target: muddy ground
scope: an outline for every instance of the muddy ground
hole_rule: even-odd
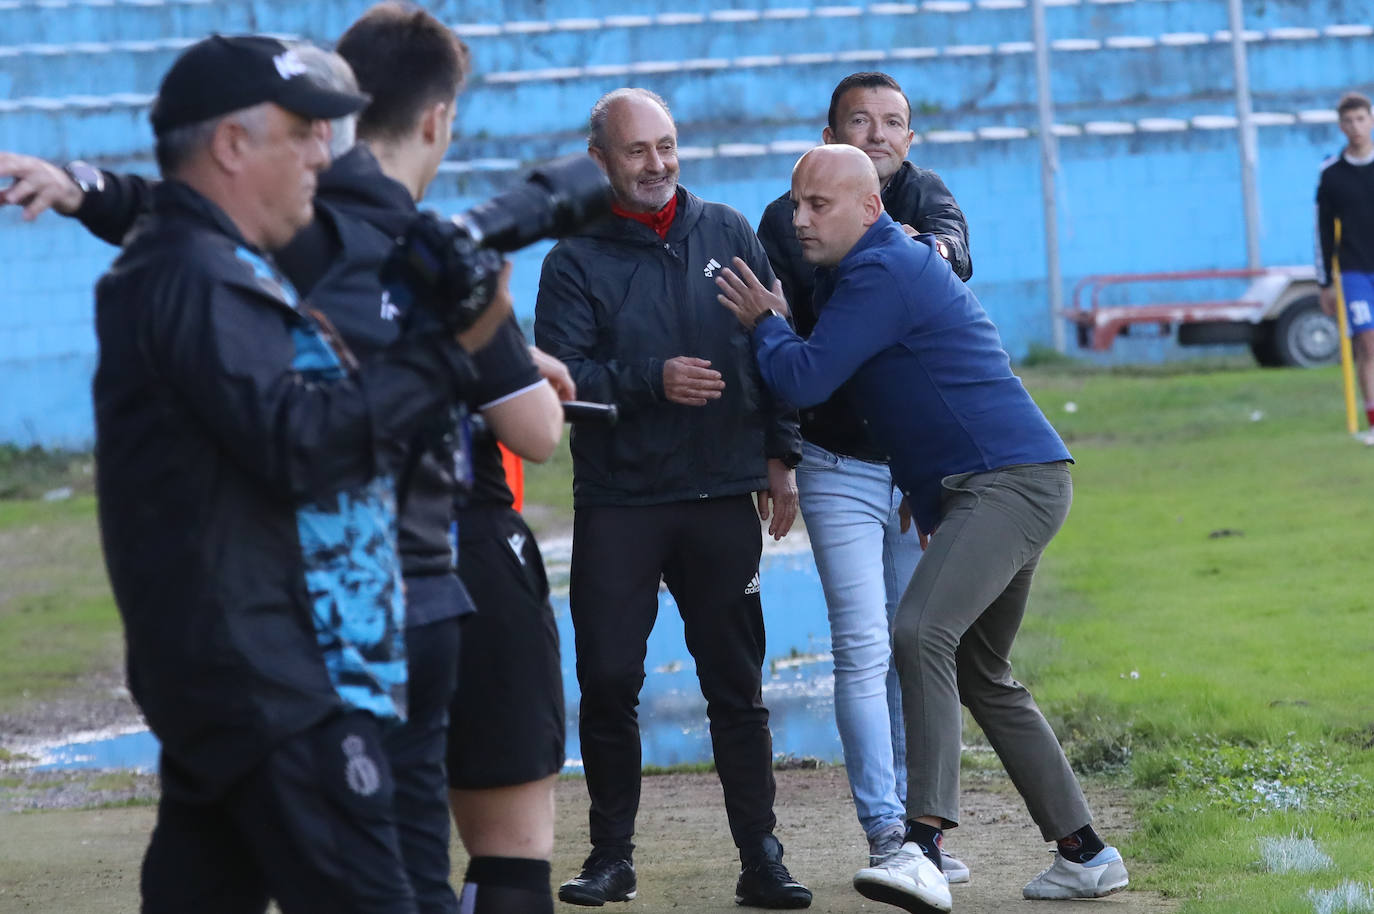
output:
[[[153,807],[0,813],[0,911],[30,914],[108,914],[137,910],[138,863],[154,818]],[[639,898],[611,910],[625,914],[664,912],[738,912],[732,898],[738,866],[725,821],[718,782],[712,774],[678,774],[645,779],[636,862],[639,873]],[[991,914],[1020,911],[1036,914],[1083,914],[1094,909],[1125,914],[1153,914],[1174,910],[1174,904],[1152,893],[1128,892],[1097,902],[1025,902],[1020,897],[1021,886],[1051,859],[1020,803],[1002,778],[980,776],[964,790],[964,825],[950,835],[949,848],[967,861],[973,872],[972,884],[954,887],[955,910],[964,914]],[[866,848],[855,820],[842,767],[778,772],[778,833],[786,847],[786,864],[816,893],[812,910],[829,914],[898,910],[863,899],[851,888],[852,873],[866,861]],[[584,854],[586,802],[582,781],[571,777],[560,782],[558,794],[558,846],[554,862],[554,882],[575,874]],[[1130,828],[1129,812],[1116,795],[1096,790],[1091,795],[1104,833],[1117,836]],[[460,880],[465,863],[461,849],[455,846],[455,881]],[[579,909],[559,904],[568,914]]]
[[[33,772],[0,754],[0,912],[7,914],[120,914],[137,910],[139,862],[154,821],[157,777],[123,772]],[[669,775],[645,778],[637,844],[638,899],[611,909],[618,914],[739,911],[732,901],[739,862],[730,840],[718,780],[710,773]],[[954,887],[955,910],[964,914],[1024,911],[1036,914],[1083,914],[1094,909],[1122,914],[1154,914],[1173,910],[1176,905],[1151,893],[1127,892],[1085,907],[1083,902],[1025,902],[1020,887],[1051,861],[1021,802],[1002,775],[977,774],[965,781],[963,826],[950,834],[948,847],[973,868],[972,884]],[[867,861],[866,844],[857,823],[842,767],[778,771],[777,815],[788,866],[816,894],[812,910],[829,914],[899,910],[863,899],[851,887],[852,874]],[[27,701],[0,713],[0,747],[19,752],[32,741],[139,722],[138,713],[123,685],[122,651],[112,651],[69,692],[44,701]],[[554,883],[575,875],[586,852],[586,795],[581,778],[567,778],[559,783]],[[1100,827],[1109,838],[1130,830],[1129,810],[1117,792],[1089,789]],[[567,562],[566,537],[540,535],[552,573],[557,574]],[[460,846],[454,846],[455,884],[467,863]],[[773,545],[768,548],[806,548],[803,541]],[[582,909],[559,905],[568,914]]]

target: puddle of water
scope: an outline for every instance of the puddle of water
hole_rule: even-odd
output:
[[[159,744],[155,737],[145,728],[117,735],[95,734],[58,745],[32,747],[24,753],[38,759],[33,767],[39,770],[112,769],[130,769],[143,772],[156,771]]]
[[[842,750],[833,717],[833,683],[828,624],[820,585],[810,551],[765,552],[760,571],[768,647],[764,670],[764,699],[770,713],[775,754],[838,761]],[[681,618],[669,593],[660,592],[658,620],[648,642],[645,683],[641,694],[640,717],[644,764],[662,766],[710,761],[711,751],[708,725],[692,658],[685,648]],[[58,745],[30,747],[24,751],[38,759],[37,769],[122,768],[149,771],[156,769],[158,742],[147,730],[127,733],[90,735]],[[569,722],[566,772],[581,772],[577,722],[578,692],[574,667],[573,636],[565,592],[553,598],[563,649],[563,676]]]

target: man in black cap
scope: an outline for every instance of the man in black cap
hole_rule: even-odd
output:
[[[111,582],[126,629],[131,690],[162,744],[163,796],[143,872],[144,911],[262,911],[273,896],[284,911],[413,912],[417,907],[398,850],[390,768],[381,746],[382,728],[405,713],[404,613],[394,511],[394,446],[449,409],[476,377],[466,352],[481,347],[510,315],[504,275],[492,306],[463,334],[410,333],[358,364],[268,259],[312,219],[316,174],[328,164],[322,121],[361,109],[366,98],[323,88],[309,78],[297,53],[269,37],[214,37],[189,48],[165,76],[152,116],[163,183],[153,191],[151,211],[127,237],[124,251],[97,287],[97,327],[101,356],[94,384],[100,520]]]
[[[409,717],[383,739],[395,780],[395,804],[402,855],[421,914],[449,914],[461,906],[449,882],[449,811],[442,796],[449,783],[453,815],[469,856],[462,911],[477,914],[552,911],[548,865],[553,845],[553,788],[564,761],[564,722],[558,637],[536,540],[512,506],[495,438],[526,460],[546,460],[562,435],[562,411],[551,384],[569,400],[575,391],[563,363],[528,348],[512,319],[474,358],[481,376],[468,401],[492,435],[472,434],[472,486],[457,506],[462,583],[454,576],[450,536],[454,483],[451,464],[424,450],[406,480],[398,543],[406,589]],[[312,76],[337,90],[356,92],[360,81],[372,99],[362,113],[331,121],[333,164],[319,176],[315,220],[273,256],[288,280],[323,313],[360,358],[394,343],[406,318],[377,279],[378,266],[417,215],[416,203],[435,176],[451,139],[449,126],[468,65],[467,49],[441,21],[409,4],[386,2],[369,9],[338,39],[338,55],[303,44],[296,51]],[[77,218],[98,237],[118,246],[149,202],[153,182],[72,162],[65,170],[31,157],[0,152],[0,176],[16,179],[0,200],[24,206],[29,219],[46,207]],[[456,668],[461,677],[449,731],[447,767],[444,746]]]

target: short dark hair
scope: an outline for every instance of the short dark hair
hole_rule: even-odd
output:
[[[885,73],[874,71],[853,73],[839,82],[832,93],[827,120],[831,131],[838,131],[837,117],[840,101],[849,90],[859,88],[882,88],[894,90],[901,95],[907,106],[907,120],[909,128],[911,117],[911,104],[900,85],[894,78]]]
[[[840,101],[850,89],[892,89],[907,105],[907,126],[911,126],[911,99],[907,99],[907,93],[901,91],[901,84],[885,73],[880,73],[876,70],[869,70],[864,73],[852,73],[842,79],[830,96],[830,113],[826,115],[826,121],[832,131],[838,131],[841,125],[835,124],[835,117],[840,111]]]
[[[1338,116],[1343,115],[1348,111],[1362,109],[1367,111],[1371,111],[1371,100],[1366,96],[1360,93],[1351,91],[1342,96],[1338,104],[1337,109]]]
[[[371,101],[359,116],[358,135],[364,139],[397,139],[412,131],[426,108],[438,102],[454,100],[470,69],[468,47],[433,15],[413,4],[393,0],[370,7],[340,38],[335,49],[352,67],[361,90],[371,96]]]

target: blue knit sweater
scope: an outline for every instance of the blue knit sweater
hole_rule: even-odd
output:
[[[949,475],[990,470],[1006,466],[1071,460],[1068,450],[1014,373],[995,327],[977,300],[930,245],[912,240],[884,213],[835,268],[818,270],[815,304],[820,317],[809,339],[800,339],[783,320],[768,318],[753,332],[753,345],[764,381],[779,397],[800,408],[822,401],[852,376],[853,405],[890,458],[895,481],[907,497],[915,520],[923,531],[933,531],[941,515],[941,479]]]

